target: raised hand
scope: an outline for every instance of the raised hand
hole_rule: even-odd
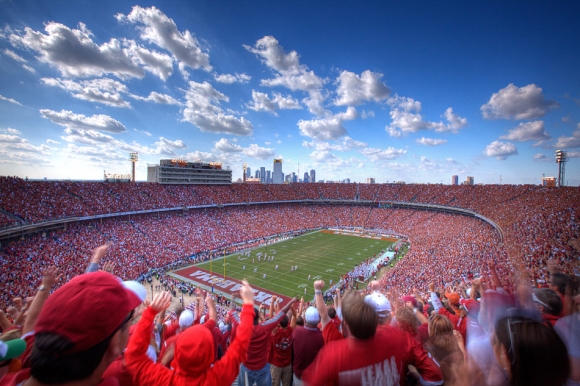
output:
[[[149,307],[157,313],[158,313],[167,309],[171,303],[171,295],[167,292],[163,291],[163,292],[158,293],[154,296],[153,300],[149,306]]]
[[[105,256],[108,251],[108,250],[112,243],[110,241],[109,243],[102,245],[98,247],[93,250],[93,254],[91,260],[92,263],[94,263],[98,264],[103,257]]]
[[[322,290],[324,288],[325,282],[322,280],[316,280],[313,284],[314,289],[317,290]]]
[[[62,275],[58,275],[58,270],[56,267],[53,266],[46,268],[43,273],[43,275],[42,284],[46,287],[50,289],[51,287],[61,279]]]
[[[249,284],[246,280],[242,280],[242,286],[240,289],[240,296],[242,300],[243,304],[254,304],[254,294],[253,290]]]

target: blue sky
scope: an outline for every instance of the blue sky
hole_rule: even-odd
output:
[[[243,161],[254,170],[262,165],[271,170],[273,158],[283,158],[284,173],[316,169],[318,179],[363,182],[370,176],[381,182],[392,181],[450,183],[451,175],[474,176],[476,183],[540,183],[542,175],[557,176],[554,150],[568,150],[567,184],[580,185],[580,23],[578,2],[365,1],[361,2],[183,1],[164,2],[0,0],[0,174],[55,179],[102,179],[103,172],[130,173],[129,152],[138,151],[137,180],[146,180],[146,166],[167,157],[220,162],[232,169],[234,180],[241,177]]]

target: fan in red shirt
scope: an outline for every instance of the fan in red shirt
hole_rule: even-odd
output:
[[[365,303],[363,296],[355,292],[348,292],[342,300],[342,309],[345,325],[349,332],[349,338],[334,341],[327,343],[318,354],[315,361],[303,374],[303,380],[305,385],[345,385],[354,386],[371,384],[392,385],[405,385],[407,368],[410,364],[416,367],[420,375],[419,382],[424,385],[440,385],[444,382],[441,370],[419,343],[408,334],[403,331],[389,327],[377,328],[379,318],[373,307]]]
[[[292,383],[292,369],[291,365],[292,355],[291,340],[293,328],[289,324],[288,316],[286,314],[280,322],[278,327],[273,330],[270,342],[269,361],[273,385],[280,385],[281,381],[283,386],[290,386]]]

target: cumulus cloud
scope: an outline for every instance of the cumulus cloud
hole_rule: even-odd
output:
[[[179,67],[183,72],[187,66],[192,69],[201,69],[207,71],[211,71],[212,67],[209,63],[209,55],[201,49],[200,45],[197,39],[187,30],[180,32],[172,18],[168,17],[156,7],[144,8],[135,5],[132,10],[128,15],[118,14],[116,16],[117,20],[134,24],[139,24],[138,29],[141,33],[140,38],[154,44],[170,52],[179,63]]]
[[[173,60],[168,54],[150,50],[130,40],[126,40],[125,43],[128,47],[127,52],[142,66],[144,70],[151,73],[165,81],[173,74]]]
[[[3,53],[7,56],[18,62],[24,63],[28,62],[26,60],[17,54],[15,52],[8,49],[4,49]]]
[[[107,115],[100,114],[88,117],[81,114],[76,114],[71,111],[63,110],[59,112],[41,108],[40,113],[43,118],[47,119],[56,124],[69,128],[89,130],[104,131],[114,133],[121,133],[126,131],[125,126],[120,122]]]
[[[133,130],[136,132],[143,134],[149,137],[153,136],[152,135],[151,133],[145,130],[139,130],[134,128]]]
[[[343,167],[348,167],[352,165],[351,160],[346,160],[336,156],[329,151],[321,151],[315,150],[309,155],[316,163],[323,164],[327,168],[333,169]],[[356,158],[351,159],[356,161]]]
[[[300,102],[288,95],[284,96],[278,93],[273,93],[273,98],[269,98],[267,94],[252,90],[252,101],[245,106],[250,109],[256,111],[266,111],[271,113],[276,116],[277,116],[276,110],[283,109],[301,109]]]
[[[32,144],[26,139],[18,135],[10,134],[0,134],[0,164],[34,165],[40,163],[45,165],[50,163],[49,159],[42,155],[51,156],[51,148],[44,144],[37,146]]]
[[[399,158],[408,152],[403,149],[398,149],[391,147],[386,148],[388,149],[383,150],[376,148],[366,148],[361,151],[362,154],[366,156],[369,160],[373,161],[386,160],[391,160]]]
[[[155,92],[151,92],[148,97],[142,97],[132,94],[130,95],[132,98],[144,101],[147,101],[159,104],[180,105],[181,105],[181,102],[166,94],[162,94]]]
[[[397,95],[388,99],[387,102],[391,107],[390,115],[392,122],[384,129],[393,137],[398,137],[423,130],[432,130],[436,132],[448,132],[457,133],[459,130],[467,125],[467,120],[453,113],[453,109],[449,108],[445,111],[444,116],[448,123],[439,122],[425,121],[423,117],[420,113],[422,108],[421,102],[417,101],[412,98],[406,97],[401,97]]]
[[[267,159],[273,157],[275,154],[274,150],[270,148],[267,148],[261,147],[256,144],[252,144],[247,148],[243,149],[243,154],[244,154],[249,157],[260,159]]]
[[[416,143],[423,145],[430,146],[436,146],[445,144],[449,141],[441,139],[436,139],[421,137],[423,138],[417,139],[416,138]]]
[[[500,137],[500,139],[503,139],[522,142],[525,141],[539,141],[546,140],[551,138],[549,134],[545,130],[543,121],[531,121],[533,122],[520,123],[517,127],[510,129],[506,135]]]
[[[22,35],[14,33],[10,35],[10,40],[13,45],[22,46],[39,53],[38,59],[42,62],[46,63],[56,68],[65,77],[80,77],[101,76],[107,74],[112,74],[122,79],[133,78],[141,78],[145,75],[143,69],[133,61],[129,52],[123,48],[121,42],[116,39],[112,39],[108,42],[101,45],[94,43],[92,39],[93,34],[83,23],[79,23],[79,29],[72,29],[62,24],[54,22],[50,22],[45,25],[46,34],[26,27]]]
[[[344,70],[339,76],[335,82],[338,84],[336,92],[338,96],[335,100],[335,105],[340,106],[349,106],[358,105],[364,102],[370,101],[379,102],[387,98],[390,94],[390,90],[384,83],[380,81],[383,75],[379,73],[374,73],[369,70],[365,71],[359,76],[354,73]]]
[[[190,80],[189,88],[186,92],[185,99],[186,97],[185,107],[183,110],[183,120],[191,123],[204,132],[223,133],[238,135],[250,135],[253,131],[253,125],[243,117],[239,118],[225,113],[219,105],[221,101],[229,102],[229,98],[215,89],[208,82],[198,83]]]
[[[493,94],[488,102],[480,107],[485,119],[503,119],[526,120],[538,118],[544,116],[549,110],[558,106],[557,102],[550,100],[545,100],[541,88],[533,84],[528,85],[520,88],[510,83],[508,86]]]
[[[5,97],[1,95],[0,96],[0,100],[5,101],[10,103],[15,104],[19,106],[22,106],[22,104],[12,98]]]
[[[233,153],[242,152],[243,148],[237,144],[233,143],[228,140],[224,138],[221,138],[220,140],[214,143],[214,149],[222,152],[229,153]]]
[[[517,155],[518,151],[515,145],[511,143],[502,142],[498,141],[495,141],[486,146],[484,153],[487,157],[494,157],[499,160],[505,160],[508,156]]]
[[[217,82],[229,84],[236,83],[248,83],[250,79],[251,81],[251,76],[248,75],[243,73],[241,74],[236,73],[234,74],[213,74],[214,78]]]
[[[77,82],[68,79],[52,78],[41,78],[41,82],[49,86],[61,88],[69,93],[75,98],[93,102],[102,103],[109,106],[130,108],[131,104],[123,99],[122,94],[127,94],[128,90],[126,86],[120,82],[109,78],[101,78]]]
[[[557,142],[552,146],[555,148],[571,148],[580,147],[580,123],[579,123],[576,128],[573,132],[571,137],[562,136],[558,138]]]
[[[320,119],[308,120],[300,120],[298,124],[301,135],[309,137],[320,141],[335,140],[348,133],[347,132],[343,125],[343,121],[348,120],[354,120],[357,116],[356,108],[349,106],[345,112],[339,113],[333,116],[325,117]]]

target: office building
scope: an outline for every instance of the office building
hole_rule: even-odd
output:
[[[369,184],[375,184],[375,178],[366,178],[366,183]]]
[[[148,165],[147,178],[147,182],[156,182],[162,184],[203,184],[208,185],[212,184],[219,185],[232,184],[232,171],[228,169],[223,169],[221,163],[215,162],[206,163],[200,162],[189,162],[185,160],[177,159],[161,159],[159,165]]]
[[[260,177],[261,183],[265,183],[266,181],[266,172],[265,167],[260,167]]]
[[[305,171],[304,176],[303,182],[308,183],[310,180],[309,174],[310,173],[306,172]]]
[[[453,175],[452,178],[451,184],[453,185],[457,185],[459,184],[458,179],[458,175]]]
[[[468,185],[474,185],[474,177],[472,176],[467,176],[466,179],[465,184]]]
[[[272,182],[275,184],[281,184],[285,181],[284,180],[282,169],[282,159],[274,159],[273,164]]]
[[[246,172],[246,177],[249,178],[251,177],[251,168],[249,167],[247,167]]]
[[[312,183],[315,183],[316,181],[316,173],[314,169],[313,169],[311,170],[310,171],[310,177],[309,181]]]

